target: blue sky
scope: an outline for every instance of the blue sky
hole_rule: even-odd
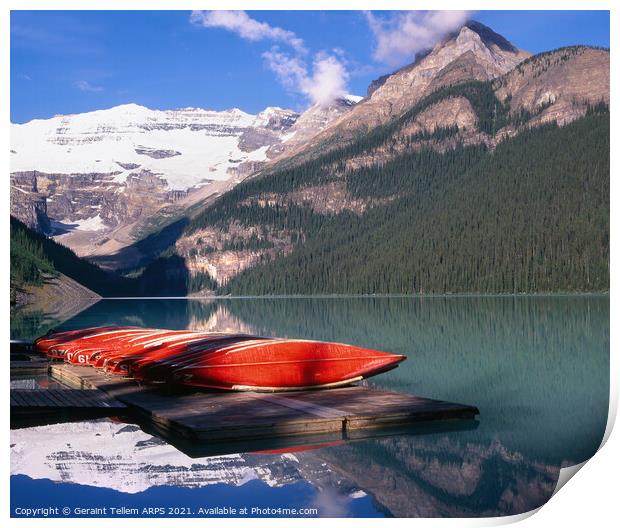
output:
[[[185,11],[12,11],[11,16],[11,122],[21,122],[62,114],[83,112],[131,102],[162,109],[192,106],[219,110],[234,107],[254,113],[268,106],[280,106],[301,110],[320,99],[324,93],[342,91],[363,96],[371,80],[412,60],[415,51],[434,39],[440,38],[439,33],[469,16],[489,26],[519,47],[534,53],[572,44],[609,45],[609,12],[602,11],[484,11],[443,16],[439,24],[429,13],[334,11],[255,11],[224,17],[203,12],[195,15]]]

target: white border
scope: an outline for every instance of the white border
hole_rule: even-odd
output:
[[[10,111],[9,85],[10,35],[10,9],[21,10],[55,9],[60,10],[108,9],[127,10],[240,9],[252,10],[265,9],[336,9],[349,10],[372,9],[428,9],[523,10],[556,9],[611,10],[611,49],[618,50],[618,8],[610,1],[539,0],[503,1],[480,0],[465,2],[454,0],[417,1],[393,0],[298,0],[294,3],[269,0],[239,0],[199,2],[160,0],[143,1],[129,0],[92,0],[87,3],[82,0],[60,0],[55,2],[39,0],[7,0],[2,13],[3,58],[2,99],[2,114],[5,125],[0,128],[4,146],[2,152],[5,182],[1,192],[5,220],[9,213],[9,133]],[[338,519],[339,526],[376,527],[378,522],[403,526],[418,525],[435,526],[447,524],[454,526],[495,526],[527,519],[526,526],[546,526],[559,524],[573,526],[588,524],[607,526],[613,518],[617,518],[614,468],[618,467],[620,444],[619,433],[610,434],[617,413],[618,399],[618,362],[616,325],[619,321],[617,302],[611,297],[611,383],[610,416],[605,437],[607,441],[599,452],[579,472],[579,476],[571,480],[545,505],[533,516],[533,512],[506,518],[468,519],[397,519],[382,521],[366,519]],[[326,521],[309,519],[166,519],[143,519],[132,522],[125,519],[9,519],[9,417],[6,411],[3,415],[4,454],[0,470],[5,482],[1,499],[1,512],[11,526],[40,526],[77,527],[90,526],[105,527],[134,525],[171,526],[265,526],[316,526]],[[5,255],[0,264],[5,282],[3,286],[4,310],[3,343],[9,342],[9,314],[8,295],[9,260],[7,255],[9,244],[9,223],[5,221],[2,233]],[[612,53],[612,107],[616,99],[617,71],[615,53]],[[9,401],[8,373],[4,375],[3,402]],[[611,204],[617,203],[617,186],[611,177]],[[618,226],[616,209],[611,207],[611,228]],[[612,118],[612,146],[617,135],[617,120]],[[612,176],[617,165],[617,149],[612,149]],[[611,246],[611,262],[617,262],[615,246]],[[613,292],[616,281],[613,272],[610,279]]]

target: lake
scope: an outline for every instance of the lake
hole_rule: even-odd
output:
[[[444,400],[476,405],[480,410],[477,427],[449,430],[439,425],[411,432],[344,442],[327,442],[312,449],[271,452],[261,449],[194,459],[134,424],[112,419],[24,428],[11,431],[11,499],[13,516],[16,508],[69,507],[72,514],[111,516],[239,516],[458,517],[513,515],[534,509],[548,501],[555,488],[560,468],[582,462],[595,454],[606,428],[609,392],[609,296],[541,296],[468,296],[337,298],[143,299],[102,300],[60,325],[46,314],[18,312],[11,317],[12,338],[31,339],[53,326],[65,329],[108,324],[247,333],[337,341],[407,355],[408,359],[394,370],[367,381],[369,385]],[[49,516],[63,516],[62,512],[47,510]],[[101,508],[81,513],[79,507]]]

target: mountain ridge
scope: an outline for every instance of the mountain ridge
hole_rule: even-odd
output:
[[[367,131],[372,128],[385,124],[403,113],[443,84],[431,85],[437,74],[465,53],[471,51],[479,67],[474,78],[481,80],[489,80],[507,72],[531,54],[518,49],[489,28],[477,22],[470,21],[435,45],[432,50],[419,53],[413,62],[382,78],[380,85],[375,85],[366,98],[351,112],[334,121],[307,144],[299,149],[292,149],[286,155],[289,159],[299,156],[304,160],[313,155],[341,146],[354,138],[357,131]],[[450,83],[471,79],[473,74],[469,71],[463,75],[450,79]],[[275,163],[287,160],[275,159]],[[478,31],[484,35],[483,40]]]
[[[365,99],[339,103],[347,110],[331,118],[329,109],[312,108],[290,124],[278,108],[268,108],[260,121],[297,138],[298,144],[288,137],[290,148],[278,151],[278,145],[270,146],[272,157],[268,164],[250,168],[251,177],[238,175],[237,179],[191,205],[192,214],[187,214],[189,203],[182,198],[170,210],[169,221],[163,228],[179,226],[163,237],[151,231],[149,245],[129,244],[126,249],[138,251],[132,261],[146,267],[145,272],[165,269],[168,260],[175,272],[197,277],[195,285],[230,293],[238,275],[252,276],[250,268],[265,267],[299,250],[310,238],[316,242],[315,251],[322,252],[319,239],[312,238],[329,224],[344,220],[343,230],[365,218],[377,218],[398,205],[408,191],[386,176],[390,171],[403,170],[401,178],[416,177],[412,170],[430,175],[441,165],[445,174],[455,170],[450,163],[473,163],[511,139],[518,146],[539,127],[567,126],[586,118],[588,123],[595,123],[601,139],[606,135],[600,121],[609,111],[609,51],[584,46],[573,46],[530,56],[485,26],[471,22],[449,36],[428,52],[421,52],[414,62],[392,74]],[[295,127],[306,120],[306,131],[324,127],[320,133],[307,137]],[[130,180],[138,192],[144,177],[156,183],[156,174]],[[250,151],[263,140],[251,135],[245,138]],[[554,129],[536,137],[554,138],[562,134]],[[157,257],[157,265],[151,269],[148,263]],[[596,288],[605,282],[599,273]],[[102,249],[96,258],[109,257]],[[111,266],[122,267],[123,258]],[[368,223],[369,232],[378,227]],[[579,141],[569,134],[570,141]]]

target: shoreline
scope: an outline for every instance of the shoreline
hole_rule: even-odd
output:
[[[156,296],[122,297],[101,297],[101,300],[214,300],[239,299],[302,299],[306,298],[319,299],[341,299],[360,298],[364,299],[379,298],[439,298],[482,297],[596,297],[610,297],[610,291],[602,292],[545,292],[523,293],[472,293],[418,294],[291,294],[257,295],[227,295],[193,296]]]

